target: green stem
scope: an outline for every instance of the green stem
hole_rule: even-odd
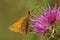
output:
[[[25,40],[36,40],[36,35],[32,33],[28,35],[27,34],[27,39]]]

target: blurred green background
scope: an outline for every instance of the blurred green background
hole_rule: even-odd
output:
[[[41,11],[42,9],[43,11],[43,7],[47,7],[46,6],[49,1],[45,0],[0,0],[0,40],[35,40],[36,39],[36,35],[35,34],[31,34],[26,36],[19,33],[16,33],[9,30],[9,26],[15,22],[22,17],[28,13],[26,12],[33,10],[33,9],[38,7],[39,6]],[[34,13],[36,16],[38,14],[37,10],[34,10],[33,14]],[[50,2],[51,2],[51,1],[50,0]]]

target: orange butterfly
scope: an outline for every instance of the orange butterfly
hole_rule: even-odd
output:
[[[20,19],[15,23],[9,27],[10,30],[16,32],[18,32],[24,34],[28,34],[30,31],[29,26],[31,23],[30,18],[34,18],[33,17],[30,13],[30,12],[29,10],[28,15],[25,16]]]

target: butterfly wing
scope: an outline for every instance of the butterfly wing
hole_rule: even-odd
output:
[[[21,30],[22,26],[22,22],[23,24],[24,26],[25,24],[25,21],[27,17],[28,16],[24,16],[24,17],[20,19],[15,23],[9,27],[10,30],[16,32],[22,33],[22,29]],[[23,28],[24,30],[25,26]],[[24,22],[24,23],[23,23],[23,22]]]
[[[25,34],[29,33],[28,32],[29,22],[29,17],[27,17],[21,24],[21,32]]]

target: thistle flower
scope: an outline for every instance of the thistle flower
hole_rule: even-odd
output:
[[[52,9],[45,10],[41,16],[36,19],[32,20],[32,21],[36,22],[34,24],[36,25],[30,26],[31,28],[31,30],[33,30],[37,33],[42,33],[46,31],[49,27],[49,26],[53,26],[51,25],[59,20],[60,22],[60,7],[58,8],[56,7]]]

